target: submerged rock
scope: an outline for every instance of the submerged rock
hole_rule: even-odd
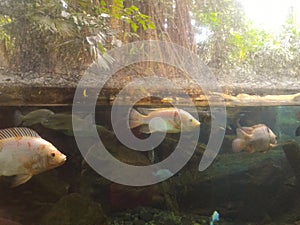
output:
[[[41,225],[100,225],[107,225],[106,218],[103,212],[101,205],[88,199],[84,198],[79,194],[75,193],[72,193],[60,199],[44,217],[42,220]]]
[[[19,223],[5,218],[0,218],[0,224],[3,225],[23,225]]]
[[[284,152],[294,173],[298,183],[300,182],[300,166],[299,162],[300,158],[300,148],[299,144],[294,141],[289,141],[291,142],[286,143],[283,147]]]

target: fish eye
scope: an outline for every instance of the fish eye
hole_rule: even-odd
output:
[[[193,119],[189,119],[189,122],[193,122]]]
[[[51,157],[55,158],[53,157],[55,157],[55,153],[51,153]]]

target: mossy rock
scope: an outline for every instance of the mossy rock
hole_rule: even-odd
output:
[[[90,200],[82,197],[81,195],[76,193],[71,194],[66,196],[60,199],[44,217],[42,220],[41,225],[107,225],[106,218],[103,212],[101,205]]]

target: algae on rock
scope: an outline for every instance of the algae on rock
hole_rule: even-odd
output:
[[[41,225],[62,225],[60,224],[69,225],[107,225],[106,218],[103,212],[101,205],[88,199],[84,198],[79,194],[75,193],[72,193],[60,199],[44,217],[42,220]]]

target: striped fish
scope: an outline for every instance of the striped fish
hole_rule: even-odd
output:
[[[12,128],[4,129],[0,130],[0,176],[16,176],[14,182],[12,186],[17,186],[26,182],[34,175],[35,175],[62,165],[66,160],[66,156],[59,151],[49,142],[43,139],[33,130],[28,128],[21,127]]]

